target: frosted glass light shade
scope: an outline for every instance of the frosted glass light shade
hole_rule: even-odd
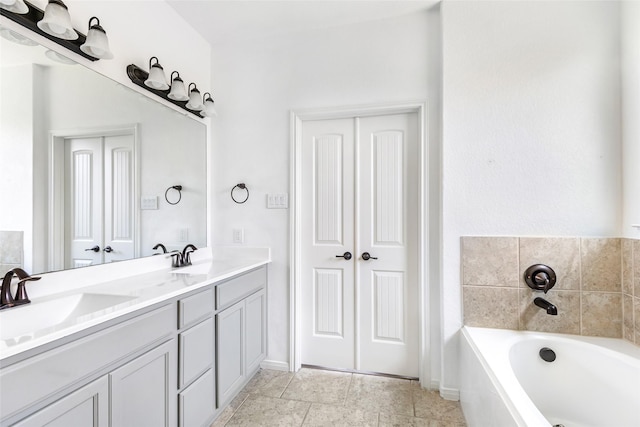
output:
[[[79,48],[85,53],[93,57],[101,59],[112,59],[115,55],[110,51],[108,39],[106,33],[103,28],[99,25],[99,21],[96,17],[92,17],[89,22],[89,30],[84,44]],[[97,24],[91,25],[93,19],[97,20]]]
[[[0,8],[4,9],[11,12],[18,14],[24,14],[28,13],[29,9],[27,5],[25,4],[23,0],[0,0]]]
[[[0,36],[5,39],[18,44],[28,46],[36,46],[39,44],[34,41],[14,31],[4,27],[0,27]]]
[[[189,95],[189,100],[186,106],[188,108],[195,111],[201,111],[204,107],[204,106],[201,99],[199,90],[194,86],[194,88],[190,90]]]
[[[44,17],[36,25],[44,32],[55,37],[67,40],[76,40],[78,35],[72,26],[70,16],[66,5],[60,0],[49,0],[44,12]]]
[[[150,64],[149,75],[147,79],[144,83],[147,86],[157,90],[168,90],[169,86],[166,81],[163,68],[159,63],[157,57],[152,57],[150,60]],[[156,59],[156,63],[152,64],[153,59]]]
[[[202,116],[207,117],[213,117],[217,116],[217,111],[216,111],[214,106],[214,102],[209,93],[205,93],[204,98],[204,104],[203,102],[204,107],[202,112],[201,113]]]
[[[172,76],[171,89],[170,93],[168,95],[169,98],[176,101],[185,101],[189,100],[185,86],[183,81],[180,77],[178,72],[174,71],[171,76]],[[178,75],[174,79],[173,77],[174,73]]]

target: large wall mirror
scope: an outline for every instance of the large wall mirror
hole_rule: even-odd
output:
[[[73,268],[152,255],[163,251],[154,247],[160,242],[169,250],[181,249],[188,243],[206,247],[206,129],[205,125],[65,58],[6,29],[0,28],[3,34],[1,39],[0,132],[0,272],[20,265],[31,273]]]

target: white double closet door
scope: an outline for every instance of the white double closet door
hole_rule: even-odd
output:
[[[302,142],[302,306],[301,355],[303,364],[334,368],[419,377],[418,251],[419,175],[419,123],[417,113],[303,121]]]
[[[133,258],[135,254],[135,241],[134,138],[132,134],[65,138],[65,183],[64,198],[65,222],[64,226],[65,268],[73,268]]]

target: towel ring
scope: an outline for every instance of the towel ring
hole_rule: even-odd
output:
[[[248,200],[249,196],[249,191],[245,184],[243,183],[239,183],[234,186],[231,190],[231,197],[234,202],[238,204],[242,204],[246,202]],[[245,200],[237,200],[234,196],[234,191],[237,187],[238,188],[246,191],[246,195],[244,199]]]
[[[165,199],[169,204],[174,205],[178,204],[181,200],[181,194],[182,186],[180,185],[176,185],[169,187],[165,192]],[[174,202],[169,201],[168,196],[168,192],[173,189],[177,191],[178,191],[178,200]]]

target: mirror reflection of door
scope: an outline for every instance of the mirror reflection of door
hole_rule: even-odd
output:
[[[59,246],[64,246],[64,268],[74,268],[127,259],[135,257],[135,171],[134,134],[114,135],[109,134],[86,137],[74,137],[64,138],[64,185],[62,194],[54,194],[64,211],[64,232],[58,234],[65,241]]]

